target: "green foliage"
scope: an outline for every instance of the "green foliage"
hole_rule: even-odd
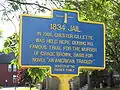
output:
[[[11,64],[17,65],[18,69],[19,67],[18,61],[19,51],[19,35],[16,33],[13,34],[13,35],[9,37],[5,40],[4,47],[2,51],[3,52],[6,54],[8,54],[12,52],[13,52],[16,58],[17,59],[13,59],[11,62]]]
[[[14,53],[17,58],[19,54],[19,35],[16,33],[14,33],[14,34],[6,39],[4,45],[3,52],[7,54],[11,52],[15,52]]]
[[[111,12],[108,11],[111,9],[111,2],[108,0],[107,1],[99,0],[101,1],[97,0],[87,0],[89,1],[84,0],[82,1],[79,2],[79,1],[74,2],[76,1],[71,1],[71,3],[67,3],[67,6],[64,7],[67,9],[75,10],[79,11],[80,18],[81,20],[94,21],[105,22],[110,19],[111,15]],[[73,6],[68,6],[71,5]]]
[[[2,87],[4,86],[0,85],[0,89],[4,88]]]
[[[107,67],[109,67],[109,70],[113,70],[113,69],[119,72],[120,72],[120,68],[119,70],[120,64],[120,12],[120,4],[119,0],[65,0],[65,2],[63,2],[65,6],[64,5],[64,9],[75,10],[77,10],[79,13],[79,18],[82,20],[91,21],[100,22],[104,22],[106,27],[106,55]],[[44,12],[43,8],[49,10],[49,9],[44,6],[42,6],[36,2],[30,3],[25,0],[8,0],[8,5],[13,9],[8,10],[8,8],[7,7],[3,14],[9,16],[6,14],[18,11],[25,13],[31,13],[31,11],[36,11],[32,13],[39,13],[43,10]],[[11,52],[14,52],[16,57],[16,59],[11,62],[14,64],[18,64],[19,45],[19,34],[18,36],[15,32],[10,38],[9,36],[5,42],[3,51],[7,54]],[[37,68],[32,68],[28,70],[30,75],[34,78],[38,76],[40,76],[39,79],[43,80],[44,79],[40,78],[46,76],[47,70],[43,71],[41,69]],[[87,70],[83,70],[81,71],[85,71]],[[60,2],[59,0],[56,1]],[[31,6],[32,8],[32,9],[30,8]],[[43,76],[40,75],[45,75]]]
[[[39,82],[43,82],[43,81],[49,73],[49,70],[44,68],[45,69],[39,68],[29,68],[28,71],[30,76],[35,80],[37,77],[39,81]]]
[[[0,39],[2,36],[2,32],[4,31],[0,30]]]
[[[15,54],[16,58],[17,59],[12,60],[11,63],[12,64],[18,65],[17,66],[18,68],[22,68],[19,66],[18,60],[19,54],[19,35],[16,33],[13,34],[13,35],[7,38],[4,44],[4,47],[2,51],[6,54],[8,54],[12,52]],[[31,76],[34,81],[36,77],[37,79],[38,77],[39,81],[43,81],[46,77],[48,75],[48,71],[50,70],[38,68],[27,68],[29,69],[25,72],[28,72],[30,76]]]
[[[119,72],[120,74],[120,68],[119,70],[120,64],[120,12],[119,14],[120,10],[120,2],[117,0],[82,0],[80,1],[76,0],[72,1],[74,0],[67,2],[66,0],[65,7],[63,8],[73,10],[77,10],[79,13],[79,17],[81,20],[90,21],[100,22],[104,22],[106,27],[106,55],[107,67],[109,71],[111,70],[115,70]],[[83,71],[85,71],[84,69]]]
[[[35,1],[34,0],[29,2],[29,0],[7,0],[4,2],[8,4],[4,5],[5,4],[1,2],[0,5],[2,7],[1,9],[1,13],[3,17],[0,18],[1,20],[6,21],[10,21],[14,26],[15,27],[16,27],[12,19],[16,19],[17,18],[18,20],[18,13],[23,14],[23,13],[36,14],[36,13],[38,14],[42,12],[49,11],[51,11],[46,5],[50,3],[53,5],[51,6],[56,6],[57,8],[57,5],[61,5],[61,3],[56,3],[60,1],[49,1],[45,0],[45,2]],[[17,68],[21,68],[18,63],[19,49],[19,34],[15,33],[13,35],[7,38],[4,44],[4,47],[2,51],[6,54],[10,54],[8,53],[13,52],[15,54],[16,58],[17,59],[12,60],[11,63],[11,64],[15,64],[19,67]],[[37,69],[33,68],[29,68],[31,69],[28,69],[29,74],[33,77],[33,79],[36,77],[38,77],[40,81],[44,81],[42,80],[46,77],[48,70],[44,69],[36,68]]]

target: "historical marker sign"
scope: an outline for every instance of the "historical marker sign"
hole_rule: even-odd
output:
[[[104,25],[103,23],[89,22],[79,21],[78,16],[79,16],[77,12],[71,11],[54,10],[52,16],[50,17],[40,17],[28,15],[21,15],[21,41],[20,62],[21,66],[26,67],[51,67],[51,74],[78,74],[78,68],[80,67],[84,68],[103,69],[105,68],[105,55],[104,57],[105,49],[105,34]]]

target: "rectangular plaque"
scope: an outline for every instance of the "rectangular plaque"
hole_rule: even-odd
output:
[[[80,21],[78,16],[79,16],[78,12],[74,11],[57,10],[53,10],[53,15],[49,17],[41,17],[29,15],[21,15],[20,32],[21,39],[20,40],[20,65],[23,67],[50,67],[51,71],[51,74],[74,74],[74,75],[79,73],[79,68],[103,69],[105,68],[105,28],[103,23],[93,22]]]

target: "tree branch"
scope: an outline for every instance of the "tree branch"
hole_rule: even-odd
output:
[[[39,8],[43,8],[48,10],[50,11],[52,10],[44,6],[42,6],[36,3],[31,3],[25,2],[21,2],[17,0],[18,1],[14,0],[10,0],[8,1],[14,2],[18,4],[27,5],[35,5],[39,7]]]
[[[17,33],[17,31],[16,26],[12,20],[13,19],[10,19],[7,13],[6,7],[0,3],[0,5],[4,8],[5,12],[5,14],[10,22],[12,23],[15,29],[15,33]]]
[[[52,0],[50,1],[58,8],[57,4]]]

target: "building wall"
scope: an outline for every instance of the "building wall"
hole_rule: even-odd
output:
[[[43,87],[47,87],[48,90],[59,90],[59,88],[60,80],[56,77],[51,77],[53,78],[49,78],[46,80],[45,81],[43,84],[45,84],[47,81],[47,86],[42,85],[44,86]],[[79,90],[80,82],[80,81],[79,77],[75,77],[73,78],[69,81],[70,89],[71,90]],[[44,88],[44,89],[45,89],[46,88]]]
[[[47,88],[49,90],[59,90],[59,79],[56,77],[51,77],[53,78],[48,78],[47,81]],[[44,82],[45,84],[46,82],[46,81]]]
[[[13,75],[17,74],[14,72],[8,72],[8,64],[0,64],[0,85],[4,86],[8,85],[6,86],[14,86],[13,81]],[[9,83],[5,84],[5,80],[9,81],[7,82]]]

